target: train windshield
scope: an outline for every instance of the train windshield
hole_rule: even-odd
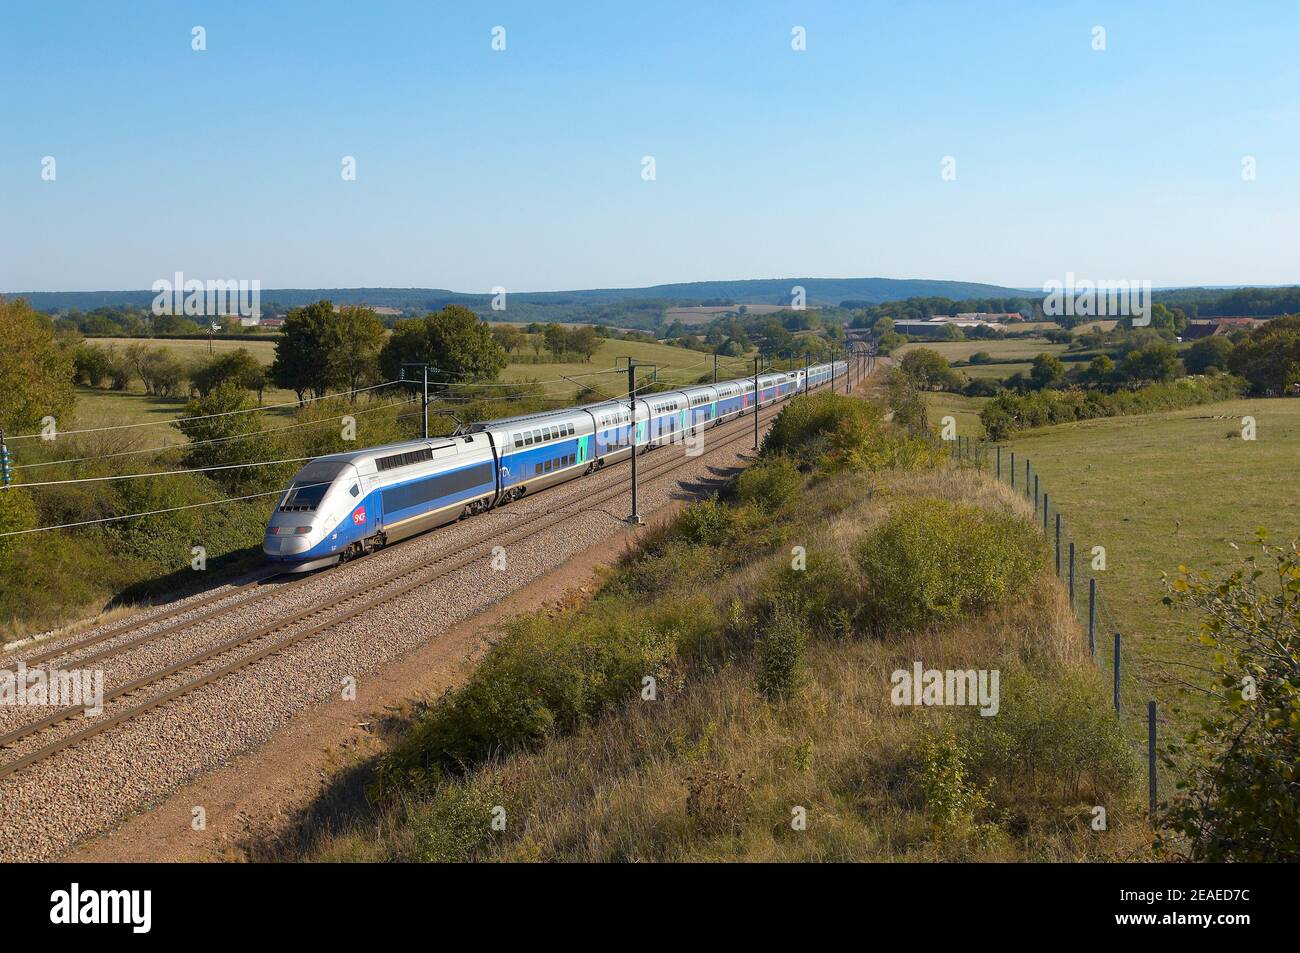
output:
[[[282,504],[280,509],[296,511],[316,509],[332,482],[350,466],[347,462],[322,460],[310,463],[297,474]]]

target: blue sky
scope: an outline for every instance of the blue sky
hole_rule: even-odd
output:
[[[0,44],[0,291],[146,288],[160,277],[249,278],[274,287],[427,286],[465,291],[634,286],[673,281],[796,276],[934,277],[1034,287],[1066,275],[1175,284],[1274,284],[1300,281],[1300,56],[1300,5],[1292,3],[910,2],[786,3],[230,3],[47,3],[4,6]],[[792,27],[806,28],[807,51],[791,50]],[[491,50],[491,29],[506,27],[506,51]],[[356,157],[356,181],[341,178],[342,156]],[[42,157],[55,157],[57,180],[41,180]],[[206,51],[191,50],[193,26],[206,28]],[[656,181],[642,180],[642,156],[655,156]],[[1242,181],[1242,157],[1255,157],[1257,179]],[[943,157],[956,158],[956,181],[941,179]],[[1091,49],[1094,26],[1106,28],[1106,51]]]

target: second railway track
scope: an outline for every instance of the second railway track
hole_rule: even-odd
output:
[[[170,665],[124,683],[104,693],[105,714],[86,727],[45,743],[0,765],[1,780],[80,743],[282,651],[309,638],[439,580],[491,554],[494,547],[516,545],[564,521],[599,509],[604,503],[630,493],[627,481],[622,478],[592,494],[581,495],[547,510],[530,513],[491,538],[447,551],[414,565],[396,568],[329,598],[186,657]],[[282,585],[224,607],[220,603],[265,584],[269,576],[180,606],[143,620],[141,629],[197,609],[211,608],[194,619],[180,620],[77,661],[82,665],[118,655],[172,633],[210,622],[286,591]],[[0,749],[23,745],[85,710],[80,706],[70,706],[0,735]],[[55,647],[23,661],[30,663],[65,656],[134,631],[128,626],[62,646]],[[734,444],[750,435],[753,419],[745,415],[717,428],[706,453]],[[217,667],[109,715],[106,707],[112,702],[129,702],[132,697],[195,668],[217,662]],[[649,481],[679,468],[696,458],[679,453],[643,466],[640,479]],[[777,405],[763,411],[759,424],[770,422],[780,410]],[[299,626],[305,626],[277,639],[272,635]],[[313,576],[289,583],[290,588],[308,583]],[[226,662],[221,659],[247,649]]]

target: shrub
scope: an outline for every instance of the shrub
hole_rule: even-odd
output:
[[[1261,529],[1258,538],[1261,551],[1220,581],[1180,568],[1180,575],[1168,584],[1167,604],[1185,606],[1202,614],[1198,633],[1190,637],[1213,652],[1215,687],[1211,712],[1180,744],[1170,745],[1166,763],[1175,767],[1172,757],[1186,750],[1193,764],[1162,820],[1191,860],[1202,862],[1280,862],[1300,860],[1300,664],[1300,542],[1272,547]]]
[[[677,519],[675,530],[680,537],[690,543],[711,546],[721,546],[730,539],[732,521],[730,508],[720,502],[716,495],[692,503],[685,508]]]
[[[936,841],[987,842],[997,835],[998,829],[996,823],[977,823],[977,817],[988,812],[993,806],[987,797],[987,786],[981,787],[971,778],[967,765],[968,755],[959,741],[952,733],[944,733],[924,736],[912,753],[925,798],[925,813]]]
[[[972,712],[963,735],[972,770],[992,783],[1000,783],[1010,796],[1075,801],[1084,796],[1094,798],[1128,791],[1139,775],[1133,749],[1096,683],[1068,671],[1053,672],[1050,682],[1019,673],[1001,678],[999,711],[996,717],[984,717]]]
[[[808,639],[806,624],[800,612],[780,602],[770,614],[763,627],[761,635],[756,639],[757,689],[770,701],[780,701],[791,697],[797,693],[804,674],[804,655]]]
[[[1033,530],[1022,519],[944,500],[926,499],[902,506],[893,516],[859,543],[854,554],[865,576],[866,604],[875,628],[911,628],[950,623],[1021,591],[1042,564],[1042,546]]]
[[[406,860],[428,863],[462,863],[471,860],[475,854],[489,843],[493,835],[494,810],[502,805],[503,798],[499,791],[486,789],[474,783],[459,783],[449,782],[439,787],[430,802],[416,805],[408,811],[407,821],[412,837],[410,853]]]
[[[723,771],[707,770],[687,777],[686,814],[701,832],[710,835],[739,833],[748,815],[751,780],[743,770],[733,774]]]
[[[516,618],[463,687],[444,696],[422,716],[379,766],[378,794],[389,796],[408,784],[419,790],[435,784],[451,773],[475,766],[493,754],[534,747],[555,731],[570,731],[613,706],[639,699],[647,675],[655,680],[657,696],[669,695],[682,685],[678,646],[698,644],[710,636],[716,623],[706,599],[682,600],[650,608],[630,607],[612,599],[599,599],[584,610],[554,616],[538,613]]]
[[[803,479],[794,462],[785,456],[773,456],[756,463],[740,473],[736,479],[736,494],[739,500],[767,510],[775,510],[794,499],[802,487]]]

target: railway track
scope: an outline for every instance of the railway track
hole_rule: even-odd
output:
[[[103,693],[103,705],[125,701],[199,666],[217,663],[216,667],[107,716],[103,715],[83,729],[58,737],[0,765],[1,780],[100,734],[376,608],[381,607],[489,556],[495,548],[518,544],[580,514],[593,511],[631,490],[620,478],[592,494],[584,494],[550,509],[531,512],[492,538],[445,552],[363,582],[334,597],[288,614],[244,634],[223,641]],[[246,599],[223,605],[245,591],[255,592],[276,576],[264,577],[147,618],[139,624],[94,635],[69,645],[57,646],[22,661],[30,665],[61,657],[198,609],[208,608],[192,619],[182,619],[76,661],[79,666],[121,655],[173,633],[210,622],[310,582],[318,576],[309,575]],[[69,706],[0,735],[0,749],[23,745],[84,711],[84,706]],[[752,434],[752,418],[743,415],[714,430],[707,452],[734,444]],[[676,454],[640,467],[639,481],[652,480],[680,468],[694,458]],[[761,410],[760,424],[770,423],[780,411],[780,404]],[[285,630],[294,630],[278,639],[272,637]]]

